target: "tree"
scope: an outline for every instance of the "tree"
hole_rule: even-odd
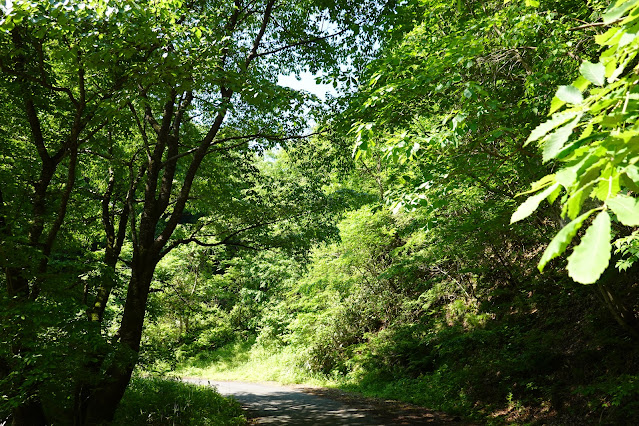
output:
[[[488,289],[494,288],[495,281],[512,290],[528,279],[527,275],[532,272],[525,254],[541,243],[547,226],[560,220],[555,210],[546,211],[527,229],[510,227],[506,218],[524,184],[542,177],[545,167],[535,151],[526,146],[527,126],[531,127],[539,120],[538,112],[553,95],[548,83],[558,84],[577,71],[580,57],[593,54],[593,46],[572,29],[576,23],[596,16],[602,6],[597,2],[556,1],[534,6],[532,2],[459,2],[460,8],[451,8],[447,2],[430,1],[428,10],[402,41],[381,52],[380,58],[372,62],[366,72],[367,82],[354,97],[344,116],[354,141],[354,157],[361,162],[385,170],[384,201],[393,211],[417,209],[430,216],[428,227],[431,233],[440,235],[443,241],[442,258],[449,274],[454,277],[457,271],[472,268],[472,277]]]
[[[565,251],[581,227],[593,214],[598,213],[581,241],[568,259],[568,273],[575,281],[585,284],[595,283],[608,265],[611,255],[611,212],[625,226],[639,226],[639,206],[631,195],[638,190],[639,175],[635,164],[638,157],[635,147],[637,110],[635,96],[637,77],[637,44],[632,30],[639,20],[633,13],[638,7],[635,2],[622,0],[612,3],[600,23],[587,24],[583,27],[611,27],[595,37],[596,42],[605,49],[596,63],[584,61],[579,69],[581,76],[570,85],[559,86],[550,108],[551,119],[539,125],[528,137],[527,143],[538,141],[543,149],[544,161],[559,160],[566,166],[534,183],[530,192],[535,192],[512,216],[512,223],[529,216],[545,198],[552,204],[564,190],[566,194],[561,197],[562,216],[571,220],[554,238],[539,262],[540,271],[553,259]],[[631,258],[619,265],[626,269],[635,259],[636,233],[624,238],[615,243]],[[582,214],[584,206],[590,207]],[[587,201],[590,196],[596,202]]]
[[[175,247],[194,242],[206,245],[237,245],[240,233],[272,225],[281,220],[282,209],[261,216],[247,208],[243,224],[222,215],[212,222],[200,221],[189,227],[185,218],[209,185],[218,185],[215,173],[202,179],[204,170],[226,171],[219,164],[238,164],[239,176],[256,151],[301,139],[304,95],[276,85],[278,74],[335,67],[356,44],[343,49],[347,39],[363,25],[370,25],[382,8],[351,2],[298,1],[219,2],[167,0],[141,5],[134,1],[77,3],[15,2],[2,11],[2,63],[4,93],[13,110],[11,149],[2,155],[16,159],[14,170],[4,168],[2,218],[6,298],[11,301],[4,338],[15,343],[3,362],[3,383],[23,384],[23,392],[12,393],[13,421],[18,424],[43,424],[46,417],[37,390],[53,380],[37,360],[44,349],[33,344],[51,324],[34,322],[31,317],[45,306],[68,299],[70,305],[56,325],[73,318],[75,343],[83,346],[81,367],[72,369],[75,423],[99,423],[110,420],[126,388],[137,359],[150,287],[158,262]],[[116,280],[114,270],[121,257],[130,269],[125,300],[115,335],[106,341],[104,318]],[[78,264],[82,241],[104,232],[104,258],[89,265]],[[75,269],[71,295],[61,294],[60,269],[51,270],[50,260],[65,254]],[[69,221],[79,211],[68,212],[71,200],[77,210],[98,214],[104,231],[97,231],[95,219],[86,230]],[[28,144],[34,145],[41,171],[33,192],[29,192]],[[76,318],[82,297],[88,302],[84,323]],[[98,277],[79,292],[78,275]],[[18,214],[21,197],[29,201],[29,216]],[[8,175],[20,171],[14,184]],[[132,253],[129,259],[121,253],[124,247]],[[29,247],[34,254],[25,256],[23,247]],[[77,333],[91,335],[84,343]],[[224,195],[214,201],[224,204]],[[68,129],[62,141],[56,139]],[[18,260],[11,253],[22,253]]]
[[[29,380],[29,376],[46,374],[33,364],[38,345],[37,330],[56,323],[61,318],[50,315],[48,321],[41,321],[41,315],[52,312],[37,302],[42,291],[49,292],[51,288],[46,281],[47,275],[58,275],[61,280],[69,279],[55,255],[69,246],[61,247],[59,242],[75,186],[80,152],[106,125],[112,98],[125,80],[104,73],[112,64],[88,52],[87,46],[100,42],[107,48],[114,44],[115,22],[101,22],[107,36],[102,38],[88,30],[98,23],[99,15],[95,10],[85,9],[73,14],[75,21],[71,26],[68,21],[69,11],[59,6],[46,11],[35,5],[21,4],[9,5],[4,11],[0,67],[2,71],[3,99],[8,102],[10,113],[3,126],[7,136],[3,142],[3,171],[0,219],[2,227],[2,262],[7,310],[3,316],[4,339],[8,339],[10,351],[3,354],[1,378],[11,385],[11,396],[18,394],[20,401],[14,412],[14,423],[38,424],[45,420],[37,395],[38,381]]]
[[[548,174],[533,184],[529,193],[534,193],[512,214],[511,223],[524,219],[534,212],[545,199],[552,205],[558,198],[562,217],[569,220],[548,245],[538,264],[540,272],[551,261],[564,253],[585,223],[589,222],[589,226],[567,260],[567,272],[574,281],[584,284],[596,283],[604,301],[618,322],[637,338],[639,334],[639,320],[631,309],[601,277],[609,265],[614,244],[623,257],[616,264],[622,270],[629,268],[637,259],[638,235],[636,230],[631,233],[621,227],[614,231],[611,219],[626,227],[639,226],[639,204],[635,195],[639,189],[637,134],[638,105],[636,99],[638,76],[637,60],[638,46],[635,35],[638,5],[633,1],[619,0],[612,3],[603,15],[601,22],[586,24],[575,29],[609,27],[606,31],[595,36],[595,42],[604,49],[596,63],[584,60],[579,68],[580,76],[572,84],[559,87],[550,105],[551,118],[533,130],[525,143],[538,142],[542,149],[544,161],[556,160],[566,164],[554,173]],[[611,244],[614,234],[621,236]]]

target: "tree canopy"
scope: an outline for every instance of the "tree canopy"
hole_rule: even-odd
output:
[[[160,1],[143,4],[132,1],[106,2],[11,2],[3,9],[1,50],[2,92],[8,104],[9,120],[4,120],[2,208],[3,260],[8,308],[4,330],[3,380],[11,384],[10,400],[15,406],[13,422],[35,424],[46,422],[40,398],[44,386],[54,386],[66,375],[52,371],[54,356],[36,363],[44,353],[65,356],[71,347],[81,346],[78,368],[69,370],[72,381],[59,393],[71,395],[74,422],[92,424],[111,419],[129,381],[139,350],[148,297],[158,261],[182,244],[254,248],[292,245],[291,235],[311,245],[329,222],[318,219],[330,206],[325,196],[309,179],[285,182],[286,176],[269,175],[269,167],[256,165],[258,157],[266,150],[304,140],[306,95],[277,85],[277,75],[304,70],[335,69],[349,54],[357,61],[357,49],[342,46],[362,28],[373,23],[380,6],[353,2],[269,2],[207,2]],[[104,320],[111,297],[123,282],[127,282],[120,313]],[[44,332],[71,326],[70,339],[44,339]],[[129,272],[118,271],[122,262]]]
[[[460,1],[247,0],[65,1],[15,0],[0,10],[0,93],[4,113],[0,123],[0,396],[0,419],[19,424],[104,424],[112,421],[136,369],[164,373],[204,362],[211,353],[240,344],[248,352],[281,356],[299,373],[407,399],[479,419],[498,418],[514,422],[549,421],[572,410],[585,418],[621,423],[633,418],[637,379],[634,360],[639,329],[636,279],[639,172],[637,168],[637,37],[639,4],[636,0]],[[308,72],[339,92],[324,103],[312,94],[277,85],[280,76]]]

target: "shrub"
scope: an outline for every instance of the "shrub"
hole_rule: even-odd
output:
[[[119,425],[172,425],[176,426],[185,425],[193,426],[200,425],[245,425],[246,421],[239,403],[233,400],[224,398],[212,388],[182,382],[176,380],[153,377],[137,377],[132,380],[116,413],[114,424]]]

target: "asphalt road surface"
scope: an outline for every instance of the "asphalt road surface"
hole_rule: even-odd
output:
[[[358,399],[338,397],[334,394],[318,389],[262,383],[225,382],[196,378],[183,378],[186,382],[214,386],[223,396],[231,396],[240,402],[254,424],[291,425],[363,425],[370,426],[436,424],[460,424],[459,419],[452,419],[446,416],[423,409],[409,409],[395,406],[391,408],[370,403],[366,398]]]

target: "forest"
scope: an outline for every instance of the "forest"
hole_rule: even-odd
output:
[[[0,425],[247,424],[238,403],[175,379],[184,376],[315,384],[432,408],[476,424],[633,424],[639,416],[639,281],[639,0],[151,0],[12,0],[0,7],[0,187]],[[335,89],[324,97],[280,84],[281,77],[308,74]]]

